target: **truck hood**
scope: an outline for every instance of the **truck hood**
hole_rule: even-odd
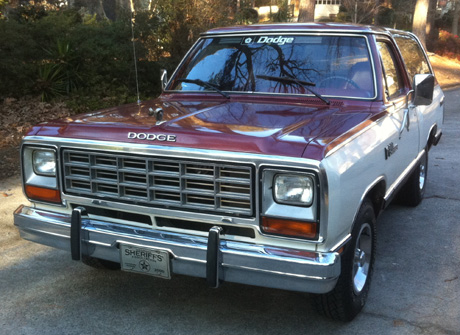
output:
[[[329,143],[371,117],[371,103],[367,102],[360,105],[346,105],[342,102],[334,102],[329,106],[313,99],[309,101],[289,100],[284,101],[264,99],[259,101],[245,98],[218,99],[214,98],[188,99],[181,96],[181,100],[170,96],[142,103],[126,105],[45,123],[31,130],[30,135],[61,137],[68,138],[174,146],[297,157],[304,157],[320,160],[324,154],[324,150]],[[154,111],[161,107],[163,116],[160,122],[154,115]],[[312,141],[311,150],[306,150]]]

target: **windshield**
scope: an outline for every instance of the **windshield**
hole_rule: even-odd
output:
[[[316,93],[327,96],[370,98],[375,96],[373,75],[366,38],[362,36],[271,35],[250,36],[202,38],[184,61],[169,85],[168,90],[185,91],[213,91],[212,86],[223,92],[254,92],[288,94],[313,94],[301,82],[309,82]],[[191,80],[200,80],[201,84],[192,83]],[[211,87],[203,84],[203,82],[212,85]],[[291,81],[285,78],[297,79]]]

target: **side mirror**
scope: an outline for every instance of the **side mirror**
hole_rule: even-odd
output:
[[[167,70],[163,69],[161,70],[160,71],[160,76],[162,91],[164,91],[168,82],[168,79]]]
[[[432,74],[416,74],[414,77],[414,85],[413,83],[414,91],[414,95],[413,104],[416,106],[424,105],[428,105],[432,104],[435,79]]]

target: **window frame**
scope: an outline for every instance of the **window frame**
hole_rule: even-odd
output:
[[[429,72],[426,74],[430,74],[434,75],[434,71],[433,70],[427,54],[426,51],[419,40],[415,35],[409,33],[405,34],[397,33],[397,32],[392,34],[394,40],[397,48],[401,56],[404,61],[404,68],[406,72],[409,79],[409,83],[411,88],[413,88],[413,81],[415,74],[419,74],[420,73],[416,73],[413,75],[410,73],[402,51],[402,49],[398,43],[398,38],[407,38],[411,40],[418,48],[421,52],[425,62],[426,62],[428,69]]]
[[[399,51],[391,41],[390,39],[384,38],[379,38],[376,40],[376,44],[379,60],[380,60],[383,79],[383,83],[384,95],[387,100],[390,101],[397,99],[404,95],[405,95],[407,85],[401,68],[401,61],[398,56],[399,55]],[[397,77],[399,84],[399,88],[394,94],[390,95],[385,66],[379,46],[380,42],[381,43],[385,44],[395,67]],[[407,76],[407,70],[404,64],[403,68]]]

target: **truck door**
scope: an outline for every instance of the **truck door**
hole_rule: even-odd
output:
[[[385,90],[385,96],[388,116],[386,133],[389,135],[385,141],[384,146],[385,163],[389,165],[385,171],[388,171],[387,180],[389,186],[393,185],[398,178],[402,175],[405,170],[417,156],[419,151],[419,130],[417,109],[410,107],[408,92],[409,92],[407,77],[404,69],[398,60],[395,47],[389,40],[383,39],[376,42],[379,50],[382,67],[383,79],[383,86]]]

